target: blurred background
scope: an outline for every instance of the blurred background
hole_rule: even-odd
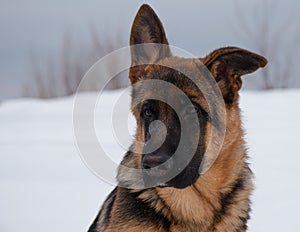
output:
[[[95,61],[114,50],[128,45],[130,28],[136,11],[143,1],[120,1],[80,0],[76,1],[64,0],[43,1],[33,0],[24,1],[18,0],[1,0],[0,15],[1,40],[0,47],[0,99],[27,97],[49,98],[73,94],[84,74]],[[214,49],[224,46],[240,46],[257,52],[267,57],[270,63],[266,69],[258,74],[260,78],[245,78],[245,87],[260,90],[279,88],[296,88],[300,86],[300,81],[296,74],[299,57],[299,31],[300,23],[298,11],[300,5],[299,1],[293,0],[282,1],[274,0],[264,0],[240,1],[236,0],[218,1],[193,1],[189,0],[184,3],[166,0],[162,2],[156,1],[148,1],[157,11],[166,29],[170,44],[186,50],[197,56],[203,56]],[[128,82],[125,72],[120,78],[116,78],[107,88],[112,89],[126,86]],[[104,83],[91,83],[85,89],[90,90]]]
[[[258,0],[245,1],[239,0],[188,0],[184,1],[94,0],[25,0],[0,0],[0,232],[37,231],[66,231],[79,232],[86,231],[101,206],[102,202],[114,186],[98,178],[85,166],[80,157],[74,141],[73,111],[74,97],[77,87],[84,75],[95,62],[110,52],[128,45],[130,29],[136,13],[142,3],[148,2],[159,16],[165,28],[170,44],[183,49],[201,58],[215,49],[226,46],[238,46],[265,56],[270,61],[267,67],[244,77],[244,87],[241,93],[241,106],[249,153],[251,167],[256,176],[255,181],[256,188],[252,198],[253,204],[249,231],[296,231],[299,226],[300,205],[299,154],[300,79],[297,71],[300,58],[300,1]],[[119,163],[126,149],[119,145],[113,133],[111,111],[129,83],[126,71],[121,73],[108,84],[101,103],[96,106],[95,115],[95,130],[111,159]],[[109,75],[115,68],[113,64],[101,73],[98,81],[86,83],[83,89],[87,92],[78,94],[88,102],[98,96],[94,91],[104,86]],[[122,106],[126,116],[114,115],[119,124],[128,123],[129,107],[129,94]],[[80,117],[86,114],[83,107]],[[89,135],[85,141],[89,146]],[[129,126],[132,132],[135,126]]]

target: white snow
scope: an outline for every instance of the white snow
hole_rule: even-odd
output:
[[[0,105],[0,232],[17,232],[22,231],[35,232],[86,231],[99,209],[103,200],[113,187],[96,177],[83,163],[79,155],[75,144],[72,120],[73,97],[53,100],[37,100],[29,99],[12,100],[4,102]],[[244,125],[247,133],[246,138],[249,148],[250,161],[252,169],[256,176],[256,189],[253,195],[253,209],[252,218],[249,223],[251,232],[270,231],[295,231],[299,228],[300,204],[300,172],[299,163],[300,125],[299,121],[300,111],[300,91],[287,91],[255,92],[241,92],[241,107],[243,111]],[[112,155],[111,159],[117,162],[121,159],[124,150],[111,135],[111,121],[109,112],[121,91],[104,94],[100,112],[96,113],[95,125],[98,138],[103,140],[103,145]],[[127,99],[127,104],[122,104],[123,109],[128,110],[129,103]],[[88,98],[94,94],[84,94]],[[120,118],[120,122],[125,120]]]

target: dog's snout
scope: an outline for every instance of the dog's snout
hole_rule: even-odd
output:
[[[165,155],[147,154],[148,155],[144,155],[142,159],[142,165],[143,169],[149,169],[157,167],[159,171],[166,171],[170,169],[172,165],[172,160],[168,159],[171,158]]]

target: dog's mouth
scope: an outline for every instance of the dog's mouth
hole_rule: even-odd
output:
[[[157,187],[168,187],[168,184],[164,181],[164,177],[163,175],[161,176],[157,176],[159,175],[152,176],[148,175],[148,172],[147,174],[143,173],[143,178],[144,184],[146,188]]]
[[[144,184],[146,188],[159,187],[161,188],[168,187],[180,188],[179,189],[185,188],[195,183],[200,175],[199,174],[198,169],[189,166],[182,169],[183,168],[177,168],[173,166],[166,168],[157,166],[157,167],[152,168],[148,169],[143,169],[143,178]]]
[[[171,167],[166,167],[168,166],[163,164],[161,165],[156,167],[143,169],[143,180],[146,188],[147,187],[152,187],[157,186],[162,187],[166,187],[167,185],[166,183],[168,178],[167,177],[170,171],[171,171]]]
[[[165,155],[149,154],[145,154],[147,155],[143,155],[142,162],[143,173],[143,177],[144,183],[146,187],[163,186],[167,181],[173,177],[171,173],[174,165],[173,164],[173,159],[170,159],[170,157]],[[171,178],[167,177],[171,176]]]
[[[165,163],[155,167],[146,169],[143,169],[143,178],[144,184],[146,188],[157,187],[169,187],[182,188],[186,187],[191,184],[190,181],[186,180],[187,177],[189,180],[192,175],[189,177],[185,174],[187,174],[185,168],[181,168],[179,167],[177,168],[169,163],[165,162]]]
[[[149,176],[149,177],[158,178],[165,176],[165,175],[170,171],[166,169],[152,168],[150,169],[145,169],[143,170],[143,174]]]

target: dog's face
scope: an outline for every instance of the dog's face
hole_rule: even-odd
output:
[[[192,60],[172,57],[161,61],[162,63],[158,65],[149,65],[144,77],[144,81],[139,81],[133,85],[132,100],[132,110],[137,122],[137,133],[136,138],[139,143],[142,142],[142,145],[139,163],[140,167],[144,169],[144,179],[147,185],[171,186],[178,188],[183,188],[190,185],[196,181],[199,175],[199,169],[206,145],[206,135],[207,125],[210,119],[208,107],[204,97],[195,84],[187,77],[178,71],[168,67],[172,65],[177,66],[195,68],[198,64]],[[168,174],[174,177],[166,182],[160,180]],[[150,171],[154,167],[158,168]]]
[[[184,188],[193,184],[199,178],[199,169],[210,137],[209,130],[213,126],[212,119],[215,115],[210,109],[204,95],[197,86],[186,74],[198,76],[204,76],[208,74],[204,70],[209,70],[218,85],[225,104],[227,116],[232,121],[232,114],[236,114],[238,95],[242,82],[240,77],[244,74],[250,73],[265,65],[267,61],[263,57],[242,49],[229,47],[216,50],[203,59],[189,59],[172,56],[163,27],[157,16],[149,6],[143,5],[139,11],[133,23],[130,40],[132,56],[132,65],[129,76],[133,88],[132,93],[132,111],[137,121],[136,138],[133,145],[135,152],[130,154],[130,159],[134,161],[136,167],[144,170],[144,180],[149,185],[156,185],[162,187]],[[177,173],[166,181],[161,181],[171,173]],[[184,74],[179,70],[186,70]],[[168,88],[171,84],[175,88]],[[159,46],[154,44],[164,44]]]

